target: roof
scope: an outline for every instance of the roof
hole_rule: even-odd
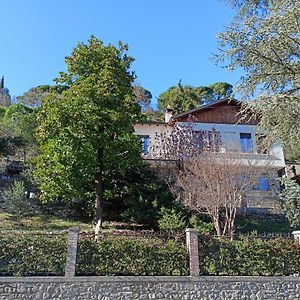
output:
[[[196,112],[205,110],[210,108],[216,106],[223,104],[233,104],[237,106],[239,106],[243,103],[242,102],[232,98],[224,98],[226,99],[222,99],[215,101],[209,103],[198,107],[190,110],[186,112],[173,116],[171,120],[172,120],[186,116],[188,116]]]

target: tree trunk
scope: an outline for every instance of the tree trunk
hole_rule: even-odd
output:
[[[95,237],[96,241],[99,237],[101,227],[102,229],[103,217],[103,208],[104,204],[103,193],[103,185],[102,172],[103,152],[103,148],[99,147],[97,151],[98,170],[95,174],[95,200],[94,215],[95,233]]]
[[[217,236],[219,237],[223,234],[221,234],[221,230],[220,221],[218,217],[213,217],[213,221]]]

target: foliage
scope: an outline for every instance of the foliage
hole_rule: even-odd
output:
[[[154,171],[146,164],[140,166],[141,167],[130,170],[123,175],[125,176],[119,176],[113,180],[110,180],[107,187],[111,192],[111,198],[122,205],[118,209],[122,211],[121,216],[123,220],[151,226],[153,228],[158,228],[158,221],[160,217],[160,211],[161,207],[174,208],[180,211],[180,206],[174,202],[174,199],[165,182],[160,179]]]
[[[22,181],[14,181],[14,182],[11,187],[3,191],[2,196],[7,213],[8,212],[15,215],[19,218],[27,214],[29,210],[30,206],[30,202],[29,201],[26,197],[26,191],[24,185]]]
[[[267,218],[264,214],[262,216],[258,218],[241,216],[242,217],[237,218],[235,222],[236,232],[241,233],[247,233],[255,231],[259,234],[262,233],[272,233],[276,232],[280,233],[286,233],[290,232],[290,228],[289,223],[285,218],[279,218],[276,220],[272,220],[271,218]]]
[[[28,107],[40,107],[44,99],[45,99],[51,94],[49,93],[55,94],[57,97],[68,87],[64,86],[56,86],[44,85],[40,85],[30,89],[22,95],[17,97],[17,102],[18,102]]]
[[[28,154],[32,157],[35,153],[36,147],[34,135],[34,131],[36,128],[36,111],[21,104],[17,103],[9,106],[5,111],[2,120],[2,129],[1,140],[1,151],[4,156],[13,156],[21,153],[25,162]]]
[[[5,107],[9,107],[11,103],[11,97],[9,93],[9,90],[3,86],[4,87],[0,87],[0,105]],[[2,79],[3,81],[3,76]]]
[[[283,179],[282,183],[284,184],[284,189],[281,194],[281,199],[284,212],[290,223],[292,227],[299,227],[300,223],[300,187],[295,181],[285,178],[287,179]]]
[[[133,239],[122,237],[110,237],[98,242],[92,239],[86,238],[79,239],[79,245],[76,271],[78,275],[133,275],[138,276],[153,275],[187,275],[188,272],[186,248],[184,244],[171,240],[166,242],[158,239]]]
[[[134,88],[134,93],[136,101],[137,101],[143,110],[145,110],[149,109],[149,105],[151,104],[152,95],[150,91],[146,90],[146,89],[139,85],[135,85]]]
[[[228,0],[236,10],[236,17],[232,23],[219,37],[221,52],[216,59],[227,65],[229,70],[242,68],[245,72],[236,90],[251,99],[255,94],[256,99],[248,103],[246,110],[254,111],[260,119],[260,129],[262,133],[268,132],[268,138],[273,141],[281,140],[288,144],[292,145],[300,140],[299,120],[300,98],[299,92],[300,84],[299,68],[300,64],[300,50],[299,21],[300,7],[298,1],[280,0],[273,1],[261,0],[250,0],[244,1]]]
[[[171,232],[182,231],[187,227],[187,221],[184,215],[180,211],[176,211],[176,209],[172,208],[170,209],[162,207],[161,210],[161,217],[158,222],[159,224],[159,229],[163,231]]]
[[[224,82],[218,82],[208,86],[204,86],[194,87],[187,85],[182,85],[180,81],[177,86],[172,86],[166,91],[159,95],[158,102],[159,109],[162,113],[169,105],[174,111],[177,114],[184,112],[197,107],[202,104],[213,101],[223,98],[229,97],[232,93],[232,85]]]
[[[241,240],[231,241],[224,239],[202,237],[199,242],[200,270],[203,275],[226,275],[269,276],[292,275],[300,272],[300,264],[299,259],[300,251],[300,247],[290,240],[280,239],[265,240],[248,238],[242,238]]]
[[[67,245],[65,236],[57,235],[28,234],[24,233],[20,234],[16,234],[5,232],[0,232],[0,274],[7,276],[29,276],[58,275],[62,276],[64,272]]]
[[[192,226],[198,230],[199,234],[204,234],[211,233],[214,229],[214,224],[210,222],[206,222],[202,220],[199,216],[193,215],[190,219],[190,223]]]
[[[103,181],[113,173],[125,173],[128,167],[140,164],[140,146],[138,140],[133,134],[133,123],[138,118],[140,110],[134,99],[132,84],[134,76],[130,70],[130,66],[133,59],[127,55],[127,46],[120,43],[118,47],[111,45],[106,46],[98,39],[91,37],[87,44],[79,43],[70,56],[66,58],[68,69],[67,73],[62,72],[56,82],[67,87],[58,100],[54,95],[50,95],[44,102],[38,114],[38,125],[37,136],[40,146],[41,153],[37,160],[36,174],[38,178],[44,201],[52,201],[57,198],[70,201],[74,198],[89,199],[93,196],[95,203],[94,215],[97,232],[102,223],[103,201]]]

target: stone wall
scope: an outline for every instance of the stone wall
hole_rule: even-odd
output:
[[[55,300],[59,299],[68,300],[108,300],[115,299],[119,300],[142,299],[178,299],[182,300],[186,299],[219,300],[263,300],[268,299],[277,300],[292,300],[300,299],[300,278],[294,277],[76,277],[72,279],[57,277],[46,277],[8,278],[2,277],[0,280],[0,300],[28,299],[33,300]]]

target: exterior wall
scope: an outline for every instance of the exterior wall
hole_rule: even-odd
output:
[[[188,299],[217,300],[233,300],[250,299],[257,300],[262,299],[279,300],[300,299],[300,279],[296,277],[91,277],[68,279],[56,277],[32,278],[2,278],[0,280],[0,300],[12,300],[16,299],[31,300],[55,300],[59,299],[68,300],[86,300],[90,299],[107,300],[116,299],[120,300],[143,299],[173,299],[177,300]]]
[[[154,148],[159,146],[161,139],[162,135],[173,131],[173,126],[170,125],[165,123],[136,123],[134,126],[134,130],[136,135],[139,136],[149,136],[150,140],[150,144],[149,145],[150,149],[154,149]]]
[[[220,133],[220,137],[222,144],[223,152],[229,149],[232,150],[236,150],[239,152],[241,151],[240,140],[240,133],[247,133],[251,134],[252,139],[253,149],[252,153],[258,154],[256,144],[255,135],[256,125],[223,124],[213,123],[200,123],[178,122],[177,124],[184,126],[192,126],[193,130],[198,131],[210,131],[214,130]],[[285,163],[283,149],[282,145],[279,143],[275,143],[277,144],[273,144],[269,152],[269,154],[274,156],[276,158],[271,161],[269,156],[265,154],[261,154],[251,158],[257,161],[260,161],[265,164],[269,164],[273,167],[279,169],[285,167]]]

